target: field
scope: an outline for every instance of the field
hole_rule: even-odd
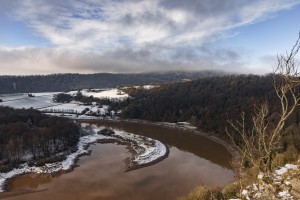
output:
[[[0,106],[4,106],[22,109],[22,108],[29,109],[31,108],[39,110],[45,113],[58,114],[56,115],[63,114],[76,114],[76,116],[84,115],[89,116],[93,115],[99,116],[103,116],[108,114],[108,105],[97,105],[95,102],[90,105],[85,105],[80,102],[76,101],[72,101],[68,103],[58,103],[53,101],[53,95],[60,93],[58,92],[53,92],[47,93],[32,93],[31,98],[30,95],[25,93],[13,94],[1,94],[0,98],[3,102],[0,102]],[[127,94],[120,90],[116,89],[98,89],[88,90],[86,89],[81,91],[84,96],[92,96],[99,99],[106,98],[112,100],[122,100],[128,98],[128,94]],[[78,91],[71,91],[67,94],[75,95]]]

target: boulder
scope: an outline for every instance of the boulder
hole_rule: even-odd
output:
[[[296,179],[292,179],[290,182],[292,187],[292,189],[290,193],[294,196],[295,199],[300,199],[300,180]]]

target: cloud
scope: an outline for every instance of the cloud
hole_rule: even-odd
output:
[[[108,72],[115,73],[119,72],[124,73],[130,73],[162,71],[180,71],[184,70],[188,71],[213,70],[234,71],[233,67],[238,65],[242,68],[243,63],[239,63],[239,60],[233,59],[229,62],[217,62],[218,59],[212,60],[204,54],[200,60],[199,55],[193,55],[193,51],[181,49],[180,53],[174,54],[174,60],[170,59],[170,60],[156,58],[151,50],[146,50],[134,51],[130,49],[120,49],[102,54],[91,52],[73,50],[61,48],[47,48],[31,47],[9,48],[1,48],[0,49],[0,61],[1,74],[12,75],[62,73],[89,73]],[[181,61],[187,59],[188,58],[192,61]],[[214,53],[220,55],[220,51]],[[176,54],[181,56],[176,58]],[[226,51],[223,55],[227,55]],[[197,58],[198,62],[194,62]]]
[[[25,22],[43,37],[50,40],[54,45],[74,48],[78,48],[104,50],[130,44],[136,47],[141,47],[150,43],[158,45],[173,46],[185,44],[201,44],[209,39],[213,39],[219,35],[222,35],[223,31],[228,31],[235,27],[255,22],[257,20],[262,20],[270,14],[283,9],[288,9],[300,1],[290,0],[283,1],[279,0],[250,1],[244,0],[230,0],[221,2],[218,0],[191,0],[187,2],[179,0],[153,0],[149,1],[145,0],[140,1],[132,0],[123,1],[111,0],[95,1],[91,0],[79,1],[70,0],[60,1],[56,0],[50,1],[42,0],[38,1],[24,0],[16,0],[12,15],[16,18]],[[7,4],[12,6],[12,3]]]
[[[37,73],[45,73],[58,71],[65,72],[79,70],[75,72],[97,72],[104,71],[125,72],[165,70],[176,70],[180,68],[191,70],[206,68],[216,68],[229,65],[241,64],[239,52],[235,50],[210,47],[210,44],[225,36],[229,36],[234,28],[264,20],[277,11],[289,9],[300,2],[296,0],[255,0],[251,1],[245,0],[229,0],[225,1],[215,0],[191,0],[187,1],[177,0],[103,0],[99,1],[95,0],[41,0],[37,1],[27,0],[2,0],[0,12],[16,20],[22,21],[35,33],[51,42],[51,47],[40,47],[9,50],[0,50],[1,67],[17,64],[16,59],[24,65],[36,66]],[[8,60],[11,56],[16,60]],[[42,57],[35,58],[34,54]]]

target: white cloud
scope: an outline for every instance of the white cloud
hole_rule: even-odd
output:
[[[125,1],[113,0],[86,0],[82,1],[70,0],[54,0],[50,1],[46,0],[35,1],[29,0],[3,0],[0,10],[1,14],[5,12],[10,16],[27,24],[35,33],[49,40],[54,47],[48,48],[31,48],[8,50],[0,49],[0,66],[9,72],[9,66],[20,66],[20,69],[37,70],[37,73],[60,72],[95,72],[107,70],[124,72],[160,70],[162,66],[166,70],[182,68],[192,69],[205,68],[215,68],[227,66],[241,64],[238,56],[231,56],[228,50],[223,50],[222,56],[215,58],[215,50],[209,55],[204,55],[203,47],[210,43],[219,39],[235,28],[266,19],[278,11],[288,9],[300,3],[299,0],[229,0],[225,1],[213,0],[191,0],[187,1],[177,0],[129,0]],[[8,60],[11,56],[16,60]]]
[[[209,39],[225,31],[231,30],[232,28],[262,20],[268,16],[268,14],[281,10],[290,8],[300,2],[293,0],[268,0],[244,1],[230,0],[226,3],[220,2],[216,5],[217,0],[209,1],[194,0],[185,4],[196,4],[194,13],[188,8],[180,7],[173,9],[161,5],[159,0],[143,1],[116,1],[112,0],[98,1],[74,1],[68,0],[63,3],[56,1],[39,1],[23,0],[19,1],[13,14],[20,20],[24,20],[29,26],[33,28],[44,37],[50,40],[54,45],[67,47],[90,48],[97,48],[101,49],[108,46],[114,47],[120,45],[120,38],[128,38],[133,45],[139,47],[149,43],[169,45],[175,45],[194,42],[203,43]],[[163,0],[164,3],[169,5],[176,4],[172,0]]]

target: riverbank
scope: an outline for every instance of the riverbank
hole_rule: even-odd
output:
[[[161,142],[160,141],[149,138],[118,130],[113,130],[113,133],[106,135],[102,135],[107,138],[97,141],[103,143],[115,143],[119,144],[126,145],[128,149],[132,154],[132,156],[126,159],[126,170],[124,171],[129,171],[133,170],[152,165],[168,157],[169,151],[168,147]],[[99,127],[94,125],[83,124],[87,127],[90,127],[94,133],[101,134],[101,129],[104,130],[103,127]]]
[[[125,171],[128,171],[151,165],[167,157],[169,152],[167,147],[159,141],[144,137],[143,138],[130,133],[125,132],[116,130],[111,135],[107,135],[101,134],[101,127],[93,126],[86,124],[81,124],[87,134],[81,137],[78,143],[76,151],[68,155],[64,161],[60,162],[46,164],[40,167],[33,166],[29,166],[27,162],[14,169],[6,173],[0,173],[0,192],[4,192],[7,180],[22,174],[28,173],[49,174],[54,174],[60,172],[67,172],[73,169],[76,163],[77,159],[81,156],[89,153],[88,149],[89,145],[97,142],[108,143],[112,142],[127,145],[131,152],[133,152],[132,157],[129,158],[127,164]]]
[[[214,133],[205,133],[197,129],[197,127],[191,125],[187,122],[170,123],[168,122],[153,122],[145,120],[135,119],[123,119],[116,117],[113,118],[109,117],[103,117],[89,116],[83,115],[67,114],[51,113],[47,113],[47,114],[55,116],[64,117],[80,122],[85,122],[89,123],[94,122],[123,122],[134,123],[160,126],[168,128],[174,128],[182,130],[187,131],[194,134],[200,135],[209,139],[225,147],[232,157],[232,164],[235,171],[239,170],[238,167],[239,161],[240,159],[239,154],[229,141],[225,137],[221,137],[221,136]]]
[[[145,125],[151,125],[163,127],[172,129],[176,129],[186,131],[186,132],[202,136],[225,147],[228,152],[230,153],[232,162],[232,167],[235,171],[238,170],[239,156],[239,154],[228,140],[223,137],[220,137],[219,135],[212,133],[206,133],[197,129],[197,127],[193,126],[186,122],[173,123],[165,122],[153,122],[145,120],[135,119],[127,119],[113,118],[115,119],[107,118],[106,119],[100,118],[92,117],[88,119],[87,118],[83,119],[81,118],[77,119],[75,118],[71,118],[78,122],[94,123],[101,122],[109,122],[113,123],[122,122],[133,123]]]

